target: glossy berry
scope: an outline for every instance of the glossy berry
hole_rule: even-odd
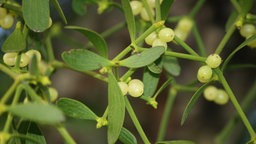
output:
[[[131,79],[133,80],[129,81],[128,86],[128,92],[130,96],[134,97],[138,97],[142,95],[144,91],[144,86],[143,82],[138,79]]]
[[[152,45],[153,41],[156,39],[157,39],[158,36],[156,32],[155,31],[153,32],[146,37],[145,40],[145,41],[148,45]]]
[[[143,7],[143,4],[139,1],[133,0],[135,1],[131,1],[130,4],[133,14],[133,15],[137,16],[136,15],[140,14],[141,11]]]
[[[16,62],[17,54],[18,53],[12,52],[8,53],[5,53],[3,57],[3,60],[6,65],[10,66],[14,66]]]
[[[123,95],[126,95],[128,92],[128,87],[127,83],[123,82],[118,82],[118,84],[120,88]]]
[[[245,24],[241,27],[240,32],[241,36],[245,37],[246,38],[247,38],[253,35],[254,33],[255,35],[256,30],[255,26],[252,24]]]
[[[1,27],[5,29],[8,29],[12,27],[14,22],[14,19],[12,15],[8,14],[7,15],[6,14],[4,18],[2,18],[1,23]]]
[[[216,98],[218,90],[215,86],[210,86],[206,87],[203,93],[204,94],[204,98],[209,101],[212,101]]]
[[[214,100],[215,103],[221,105],[223,105],[227,103],[229,99],[229,97],[227,93],[225,93],[227,92],[221,89],[218,89],[216,96]]]
[[[152,47],[160,46],[164,46],[162,47],[167,48],[167,43],[163,41],[162,40],[157,38],[157,39],[154,40],[152,44]]]
[[[38,50],[30,49],[32,50],[28,50],[25,54],[29,57],[30,62],[34,55],[35,55],[37,59],[37,62],[40,62],[41,60],[41,55],[39,51]]]
[[[20,62],[19,66],[22,67],[23,67],[27,66],[29,62],[29,58],[26,54],[22,53],[21,55]]]
[[[207,66],[209,65],[203,65],[205,66],[201,66],[198,71],[197,75],[197,79],[201,82],[203,83],[208,82],[212,77],[212,73],[213,75],[211,67]]]
[[[1,7],[0,7],[0,19],[4,18],[6,16],[7,12],[7,10],[5,8]]]
[[[55,88],[51,87],[48,88],[48,89],[50,97],[50,101],[52,102],[56,100],[58,97],[58,92]]]
[[[142,8],[141,12],[140,13],[141,18],[146,21],[150,21],[150,18],[145,8]],[[155,13],[154,12],[151,8],[151,12],[154,17]]]
[[[164,28],[160,30],[158,34],[158,37],[164,42],[169,42],[173,40],[174,39],[174,35],[175,35],[173,30],[169,28]]]
[[[208,56],[205,62],[206,62],[206,64],[212,68],[216,68],[220,65],[222,61],[221,57],[217,54],[212,54]]]

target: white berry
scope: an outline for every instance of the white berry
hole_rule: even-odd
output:
[[[245,37],[246,38],[247,38],[253,35],[254,34],[255,34],[256,29],[254,25],[252,24],[245,24],[241,27],[240,32],[241,36]]]
[[[212,68],[216,68],[220,65],[222,61],[221,57],[217,54],[212,54],[208,56],[205,62],[206,62],[206,64]]]
[[[128,92],[130,96],[134,97],[138,97],[142,95],[144,91],[144,86],[143,82],[138,79],[135,79],[131,80],[128,84]]]
[[[169,42],[173,40],[174,39],[174,35],[175,35],[173,30],[169,28],[164,28],[160,30],[158,34],[158,36],[161,40],[165,42]]]
[[[152,47],[160,46],[164,46],[162,47],[167,48],[167,43],[163,41],[162,40],[157,38],[157,39],[154,40],[152,44]]]
[[[216,98],[218,90],[216,87],[212,86],[208,86],[207,89],[206,87],[203,93],[204,93],[204,98],[209,101],[212,101]]]
[[[157,39],[157,37],[158,37],[156,32],[155,31],[150,34],[145,38],[145,42],[149,45],[153,45],[152,44],[155,39]]]
[[[38,50],[30,49],[32,50],[28,50],[25,54],[29,57],[30,61],[32,60],[33,56],[36,56],[38,62],[41,61],[41,55],[39,51]]]
[[[143,7],[142,3],[139,1],[133,0],[135,1],[131,1],[130,4],[133,14],[134,15],[136,16],[137,15],[140,13]]]
[[[127,83],[123,82],[118,82],[118,84],[120,88],[123,95],[126,95],[128,92],[128,87]]]
[[[9,53],[5,53],[3,57],[3,60],[6,65],[10,66],[14,66],[16,62],[17,53],[15,52],[11,52]]]
[[[215,103],[221,105],[223,105],[227,103],[229,99],[229,97],[227,93],[225,93],[227,92],[221,89],[218,89],[217,94],[214,100]]]
[[[150,18],[145,8],[142,8],[141,12],[140,13],[141,18],[146,21],[150,21]],[[151,12],[154,17],[155,13],[154,12],[151,8]]]

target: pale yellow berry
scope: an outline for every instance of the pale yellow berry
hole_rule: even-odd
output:
[[[218,89],[217,94],[214,100],[215,103],[220,105],[224,105],[225,104],[229,101],[229,97],[227,93],[225,93],[227,92],[221,89]]]
[[[240,32],[241,36],[245,37],[246,38],[247,38],[253,35],[254,33],[255,35],[256,30],[255,26],[252,24],[245,24],[241,27]]]
[[[6,16],[2,18],[1,25],[2,28],[7,29],[11,28],[13,26],[14,20],[13,16],[9,14],[6,14],[8,15],[4,15]]]
[[[146,21],[150,21],[150,18],[145,8],[142,8],[141,12],[140,13],[142,19]],[[151,11],[151,12],[154,17],[155,14],[153,10],[152,8]]]
[[[198,71],[197,75],[197,79],[201,82],[203,83],[208,82],[212,77],[212,73],[213,75],[211,67],[207,66],[209,65],[203,65],[205,66],[201,66]]]
[[[166,50],[167,46],[167,43],[163,41],[162,40],[157,38],[157,39],[154,40],[152,44],[152,47],[161,46],[163,46]]]
[[[33,56],[36,56],[37,60],[37,62],[40,62],[41,60],[41,55],[39,51],[38,50],[30,49],[32,50],[28,50],[25,54],[28,56],[30,61],[32,60]]]
[[[210,86],[206,87],[203,93],[204,93],[204,98],[209,101],[212,101],[216,98],[218,90],[215,86]]]
[[[27,66],[29,62],[29,58],[26,54],[22,53],[21,55],[20,62],[19,66],[22,67],[23,67]]]
[[[182,31],[186,32],[190,32],[194,24],[191,18],[187,17],[182,17],[184,18],[181,18],[176,27],[176,29],[180,29]]]
[[[4,18],[5,17],[7,13],[7,9],[6,9],[2,7],[0,7],[0,19]]]
[[[17,54],[16,52],[12,52],[8,53],[5,53],[3,57],[3,60],[6,65],[10,66],[14,66],[16,62]]]
[[[118,82],[118,84],[123,95],[126,95],[128,91],[128,84],[124,82]]]
[[[144,91],[144,86],[143,82],[138,79],[131,79],[133,80],[129,81],[128,86],[128,92],[130,96],[134,97],[138,97],[142,95]]]
[[[160,30],[158,34],[158,37],[164,42],[169,42],[173,40],[175,35],[173,30],[169,28],[164,28]]]
[[[220,65],[222,61],[221,57],[217,54],[212,54],[208,56],[205,62],[206,62],[206,64],[212,68],[216,68],[220,66],[218,65]]]
[[[134,15],[136,16],[137,15],[140,13],[143,7],[143,4],[139,1],[133,0],[135,1],[131,1],[130,4],[133,14]]]
[[[155,39],[157,39],[157,37],[158,37],[156,32],[155,31],[150,34],[145,38],[145,42],[149,45],[153,45],[152,44]]]
[[[49,87],[48,90],[49,90],[50,100],[51,102],[55,101],[58,97],[58,92],[55,88],[51,87]]]

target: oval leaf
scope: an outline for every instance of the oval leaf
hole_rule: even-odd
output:
[[[154,96],[153,95],[157,87],[159,81],[160,75],[160,74],[153,73],[147,68],[144,70],[143,77],[144,91],[143,96],[148,97]]]
[[[160,141],[155,144],[195,144],[195,142],[187,140],[173,140],[171,141]]]
[[[61,99],[57,101],[57,105],[67,116],[78,119],[95,120],[99,117],[90,109],[87,106],[80,102],[72,99],[66,98],[61,98]]]
[[[209,82],[207,83],[206,83],[199,88],[194,94],[191,98],[184,111],[182,117],[181,124],[182,126],[185,122],[189,114],[193,107],[196,103],[198,100],[198,99],[201,95],[206,86],[210,83]]]
[[[169,56],[164,56],[163,61],[163,66],[166,71],[170,74],[174,76],[179,76],[181,69],[180,65],[179,64],[177,58]]]
[[[121,3],[122,1],[122,6],[124,13],[128,29],[130,36],[132,42],[135,41],[135,35],[136,31],[135,22],[134,16],[130,5],[130,1],[128,0],[122,0]]]
[[[119,136],[119,140],[124,144],[137,144],[137,141],[134,135],[128,130],[126,128],[122,127],[121,132]]]
[[[64,121],[64,116],[61,110],[60,110],[56,107],[52,105],[49,105],[41,103],[26,103],[24,104],[20,104],[12,106],[8,109],[11,113],[25,119],[37,122],[43,124],[56,124]]]
[[[45,30],[49,27],[49,21],[50,15],[49,4],[49,0],[23,0],[22,3],[22,10],[24,19],[27,26],[32,30],[36,32],[41,32]]]
[[[108,136],[108,143],[110,144],[114,144],[117,140],[119,136],[123,125],[125,114],[125,104],[124,97],[116,80],[111,70],[108,75],[108,98],[108,132],[107,130]]]
[[[67,52],[63,52],[62,54],[62,58],[68,66],[72,68],[73,69],[80,71],[86,71],[95,70],[101,68],[105,66],[110,66],[111,64],[112,63],[108,60],[88,50],[82,49],[74,49]]]
[[[6,53],[7,52],[19,52],[25,49],[26,47],[26,41],[25,37],[22,32],[21,25],[20,23],[17,23],[17,25],[15,29],[11,34],[4,42],[2,46],[2,51]]]
[[[165,52],[165,48],[160,46],[157,46],[143,51],[143,52],[136,54],[133,55],[119,62],[121,63],[118,63],[122,66],[128,67],[131,68],[137,68],[142,67],[148,65],[152,63],[156,60]]]
[[[106,59],[108,56],[108,48],[106,42],[101,35],[94,31],[83,27],[73,26],[68,26],[64,28],[75,30],[81,33],[89,39],[89,40],[95,47],[101,56],[105,57]]]

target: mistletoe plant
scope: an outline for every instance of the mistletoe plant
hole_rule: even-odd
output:
[[[175,140],[165,139],[169,117],[177,92],[186,91],[194,93],[186,106],[180,122],[183,126],[192,109],[196,105],[199,98],[204,95],[205,99],[223,105],[231,101],[239,117],[248,131],[250,138],[247,143],[256,143],[256,137],[254,129],[248,120],[244,111],[249,107],[255,96],[255,83],[252,90],[240,105],[224,74],[226,73],[233,56],[243,48],[256,48],[256,32],[255,27],[256,15],[251,12],[254,2],[253,0],[230,0],[233,10],[225,26],[226,33],[212,54],[207,54],[195,18],[198,12],[206,0],[198,0],[189,13],[182,16],[169,16],[174,0],[123,0],[119,1],[107,0],[72,0],[72,9],[79,15],[85,14],[86,5],[98,5],[98,14],[115,9],[121,10],[125,20],[101,33],[85,27],[67,25],[67,21],[58,0],[24,0],[20,2],[13,0],[0,0],[0,25],[2,29],[14,28],[11,33],[0,46],[3,53],[0,68],[3,75],[7,75],[12,82],[0,97],[0,114],[4,123],[0,131],[0,144],[24,144],[32,143],[45,144],[47,140],[39,128],[47,124],[57,129],[67,144],[75,144],[76,140],[70,135],[65,126],[65,117],[70,117],[74,119],[90,120],[96,122],[96,128],[107,127],[107,143],[112,144],[118,141],[127,144],[136,144],[138,138],[146,144],[154,143],[163,144],[190,144],[195,142],[188,140]],[[69,98],[58,98],[58,93],[51,83],[51,75],[59,69],[68,69],[88,75],[108,84],[108,93],[102,95],[108,98],[108,104],[103,115],[98,115],[85,104],[77,100]],[[50,16],[50,3],[54,7],[66,25],[64,28],[71,31],[77,31],[87,38],[89,42],[86,48],[76,48],[65,51],[61,54],[62,60],[57,60],[53,52],[52,38],[60,36],[61,26],[53,22]],[[165,105],[156,141],[150,141],[142,127],[129,99],[142,100],[157,110],[158,104]],[[128,29],[130,43],[112,59],[108,52],[112,50],[104,39],[122,29]],[[199,64],[198,72],[190,84],[178,84],[176,80],[182,70],[179,63],[179,59],[185,59]],[[221,57],[222,53],[235,31],[239,31],[244,40],[226,57]],[[236,123],[235,115],[215,139],[215,143],[225,143]],[[138,133],[131,133],[124,123],[126,115],[130,117]],[[158,103],[157,98],[164,89],[169,89],[166,104]],[[196,48],[190,46],[186,41],[190,33],[194,37],[197,44]],[[143,70],[143,77],[134,79],[134,74],[139,70]],[[172,47],[176,46],[185,51],[176,53]],[[251,64],[241,68],[255,68],[255,64]],[[159,80],[163,73],[166,79],[163,83]],[[169,24],[176,24],[176,27],[168,27]],[[126,70],[125,74],[121,74],[121,70]],[[7,84],[1,80],[1,86]]]

